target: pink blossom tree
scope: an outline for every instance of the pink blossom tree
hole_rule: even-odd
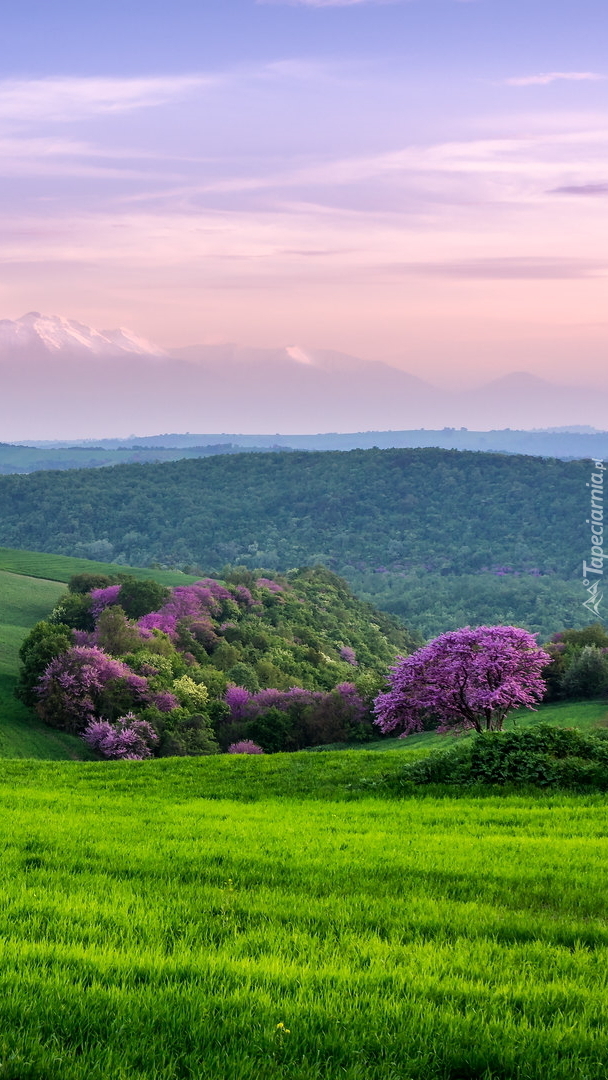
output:
[[[251,740],[243,739],[229,745],[227,752],[230,754],[263,754],[264,752],[260,746]]]
[[[138,718],[131,712],[112,723],[103,719],[91,721],[85,729],[82,736],[85,742],[105,758],[111,760],[142,760],[152,756],[152,749],[158,742],[158,737],[155,731],[147,721]]]
[[[408,657],[402,657],[391,670],[389,691],[378,696],[375,703],[376,723],[384,733],[402,728],[402,737],[422,730],[425,719],[438,719],[438,732],[500,730],[509,711],[524,706],[531,709],[542,699],[546,686],[541,671],[552,658],[536,644],[535,636],[520,628],[509,626],[473,627],[445,633]]]
[[[108,655],[97,647],[75,646],[51,660],[37,684],[36,691],[38,698],[37,710],[42,719],[51,726],[79,733],[91,722],[127,705],[147,705],[149,700],[148,682],[144,677],[136,675],[125,663]]]

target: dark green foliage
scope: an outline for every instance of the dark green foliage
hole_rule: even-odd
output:
[[[258,677],[253,667],[245,662],[239,661],[227,672],[227,676],[228,680],[236,685],[244,687],[252,692],[256,692],[260,689],[260,685]]]
[[[503,732],[488,732],[461,740],[444,752],[435,753],[406,767],[400,779],[400,785],[417,784],[484,785],[531,785],[546,788],[569,788],[608,791],[608,740],[603,733],[588,735],[577,730],[541,724],[533,728]]]
[[[468,623],[520,623],[546,637],[572,619],[585,623],[577,584],[570,581],[586,550],[585,499],[588,463],[508,455],[427,449],[278,454],[247,454],[148,466],[126,465],[110,469],[0,477],[0,543],[72,555],[95,555],[101,543],[114,560],[137,565],[201,566],[219,571],[227,561],[250,570],[261,565],[279,571],[303,564],[324,563],[353,582],[379,605],[392,604],[391,610],[429,636]],[[392,594],[385,595],[385,570],[392,574]],[[451,581],[445,592],[442,577]]]
[[[539,634],[539,641],[546,641],[555,631],[567,626],[585,626],[589,616],[581,604],[581,585],[576,565],[576,553],[572,546],[572,571],[562,576],[562,571],[551,571],[539,576],[521,571],[500,575],[493,572],[457,573],[434,571],[417,572],[357,570],[344,572],[351,586],[358,596],[393,614],[407,626],[414,627],[427,639],[466,625],[517,625]],[[446,543],[452,546],[452,525],[446,520]],[[511,531],[520,527],[514,520]],[[518,565],[515,561],[511,564],[517,570]]]
[[[604,651],[596,645],[585,645],[570,657],[565,670],[561,679],[561,688],[565,697],[570,698],[590,698],[602,696],[608,692],[608,651]]]
[[[227,673],[233,666],[237,664],[240,658],[240,652],[235,646],[231,645],[226,641],[222,641],[213,654],[213,663],[218,669]]]
[[[602,623],[597,622],[581,629],[570,629],[562,631],[556,638],[567,648],[581,648],[585,646],[595,646],[601,649],[608,649],[608,632]]]
[[[51,661],[57,656],[67,651],[73,644],[71,631],[67,626],[54,624],[47,622],[38,622],[19,648],[19,655],[22,665],[15,693],[18,698],[27,705],[34,706],[38,700],[35,689],[39,679]]]
[[[242,737],[238,729],[241,725],[231,725],[236,729],[230,735],[230,742],[236,741],[241,737],[251,739],[269,753],[299,749],[297,737],[294,733],[296,718],[293,713],[286,713],[276,708],[270,708],[262,715],[242,726]]]
[[[90,596],[78,593],[68,592],[61,599],[50,615],[48,622],[65,625],[77,630],[94,631],[95,623],[91,608],[91,601]]]
[[[170,596],[170,590],[166,587],[151,579],[145,580],[138,580],[130,578],[121,585],[119,596],[119,603],[128,617],[132,619],[137,619],[151,612],[159,610]]]
[[[171,714],[157,715],[152,722],[151,715],[152,710],[147,710],[144,716],[151,721],[159,734],[160,738],[157,754],[161,757],[178,756],[204,756],[219,753],[219,745],[214,736],[209,717],[203,713],[190,714],[185,710],[176,710]]]
[[[103,610],[97,622],[97,638],[99,646],[106,652],[116,657],[121,657],[141,647],[141,640],[134,626],[129,623],[121,606],[113,605]]]
[[[68,583],[68,589],[71,593],[84,594],[89,592],[94,589],[102,589],[107,587],[112,584],[114,579],[107,575],[98,573],[82,572],[71,577]]]
[[[608,693],[608,633],[603,625],[599,622],[580,629],[568,629],[555,634],[545,648],[552,657],[552,663],[544,670],[547,683],[547,700],[558,700],[562,698],[594,698]]]

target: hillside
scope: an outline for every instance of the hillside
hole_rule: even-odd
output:
[[[366,451],[276,454],[241,454],[147,466],[126,464],[112,469],[0,477],[0,543],[12,548],[22,548],[144,567],[152,564],[218,573],[226,563],[282,571],[298,565],[324,564],[351,582],[373,602],[402,615],[424,633],[437,633],[461,622],[463,576],[471,621],[516,621],[545,636],[566,625],[585,625],[585,614],[576,592],[579,569],[588,545],[585,527],[588,463],[530,457],[430,449],[372,450]]]
[[[251,452],[261,452],[264,448],[256,445],[246,448],[226,442],[180,448],[127,445],[110,449],[99,445],[45,448],[33,446],[0,443],[0,474],[26,474],[42,470],[59,470],[81,468],[96,468],[125,463],[152,463],[213,456],[219,454],[243,453],[245,449]],[[289,447],[276,448],[287,452]]]
[[[25,574],[29,569],[67,579],[76,574],[121,573],[126,569],[65,558],[4,550],[0,554],[0,568],[1,621],[0,640],[4,645],[0,703],[0,756],[85,756],[81,741],[72,737],[86,726],[78,711],[64,716],[56,694],[44,727],[28,706],[45,704],[34,689],[51,658],[74,645],[102,648],[109,663],[128,663],[139,692],[127,703],[120,689],[116,716],[133,710],[153,724],[161,735],[170,729],[170,744],[162,753],[200,753],[206,741],[191,745],[191,732],[183,741],[179,731],[189,732],[193,713],[214,739],[211,725],[221,723],[226,738],[218,737],[223,749],[233,740],[250,735],[224,703],[225,690],[233,683],[249,688],[253,697],[274,696],[271,704],[286,710],[280,742],[274,732],[257,734],[267,749],[289,749],[344,738],[352,718],[361,739],[370,738],[369,705],[396,653],[410,651],[417,642],[393,620],[356,599],[336,576],[324,570],[295,571],[277,581],[241,572],[227,585],[211,578],[194,585],[186,575],[149,571],[146,577],[162,579],[151,598],[144,571],[135,580],[135,603],[144,603],[145,618],[125,620],[118,585],[102,590],[93,617],[91,593],[67,592],[58,582]],[[55,628],[66,638],[41,661],[28,661],[26,683],[18,701],[13,697],[19,676],[18,648],[32,625],[45,634]],[[106,694],[100,715],[113,717],[113,704]],[[170,590],[167,579],[180,588]]]
[[[34,716],[31,710],[14,698],[19,668],[18,652],[22,641],[35,623],[46,617],[64,590],[59,583],[0,571],[0,758],[31,757],[46,759],[85,758],[90,756],[80,740],[64,732],[52,731]]]
[[[125,572],[125,567],[25,551],[0,549],[0,758],[83,759],[91,757],[81,740],[67,733],[53,730],[39,721],[31,710],[14,697],[20,667],[19,646],[37,621],[45,620],[65,590],[65,585],[73,575],[84,572],[110,574]],[[178,572],[132,569],[127,571],[140,579],[152,578],[166,585],[184,584],[195,580]]]

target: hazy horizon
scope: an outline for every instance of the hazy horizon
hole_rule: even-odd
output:
[[[157,347],[125,329],[99,331],[80,322],[31,312],[17,321],[0,320],[0,441],[141,436],[147,434],[214,431],[271,434],[404,430],[420,428],[523,429],[578,424],[603,428],[608,410],[608,391],[602,387],[564,386],[521,371],[471,387],[434,384],[395,367],[330,350],[240,348],[232,345],[200,345],[160,354]]]

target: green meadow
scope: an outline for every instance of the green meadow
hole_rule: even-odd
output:
[[[0,868],[0,1078],[20,1080],[365,1080],[596,1080],[608,1072],[606,1013],[608,1005],[608,817],[603,797],[544,796],[369,798],[361,782],[367,770],[404,756],[363,753],[278,755],[273,759],[208,759],[114,764],[5,762],[0,786],[2,861]]]
[[[82,741],[43,726],[12,697],[20,643],[31,626],[51,610],[71,574],[92,566],[84,561],[3,551],[0,555],[0,846],[0,1080],[597,1080],[608,1075],[608,899],[608,804],[604,796],[425,788],[415,796],[395,797],[404,764],[452,741],[426,732],[406,740],[379,740],[362,748],[312,753],[102,762],[86,760]],[[606,702],[591,701],[547,706],[517,723],[544,721],[591,730],[608,722]]]
[[[152,578],[162,584],[171,586],[194,582],[197,578],[175,570],[162,570],[151,568],[139,568],[95,561],[79,558],[0,547],[0,570],[42,579],[67,583],[73,575],[84,572],[107,574],[124,573],[140,579]]]

